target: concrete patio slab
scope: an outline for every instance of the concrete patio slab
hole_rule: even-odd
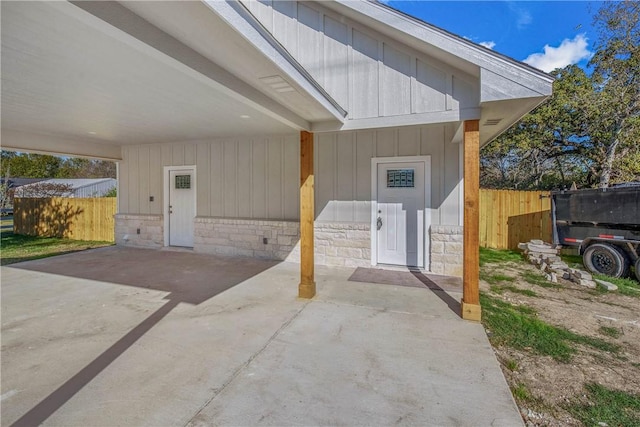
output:
[[[442,277],[442,287],[411,287],[348,281],[354,270],[317,268],[318,297],[310,301],[296,299],[299,265],[244,259],[111,247],[2,267],[2,356],[1,405],[2,425],[143,425],[152,426],[193,425],[523,425],[520,417],[481,325],[462,321],[447,304],[460,299],[459,291]]]

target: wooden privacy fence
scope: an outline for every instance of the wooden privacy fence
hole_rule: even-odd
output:
[[[518,242],[525,242],[535,238],[548,242],[552,241],[551,204],[550,193],[546,191],[528,191],[494,190],[480,189],[480,246],[499,249],[517,249]]]
[[[115,197],[107,198],[15,198],[14,203],[14,233],[35,236],[61,237],[78,240],[107,241],[114,242],[114,217],[117,206]]]

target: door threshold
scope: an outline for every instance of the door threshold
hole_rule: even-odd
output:
[[[430,271],[420,267],[385,264],[379,264],[369,267],[376,269],[394,271],[403,271],[408,272],[413,271],[427,273]]]
[[[160,249],[163,251],[183,252],[194,252],[194,248],[192,247],[171,246],[170,246],[165,246]]]

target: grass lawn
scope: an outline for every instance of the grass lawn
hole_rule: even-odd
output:
[[[607,381],[612,372],[619,371],[622,378],[637,378],[638,358],[637,333],[631,324],[636,318],[634,308],[628,297],[640,297],[640,285],[632,279],[618,279],[597,275],[593,276],[617,284],[620,290],[613,292],[577,289],[573,286],[548,282],[541,273],[534,269],[516,252],[480,248],[480,278],[489,285],[481,294],[482,320],[514,396],[528,426],[565,425],[568,415],[574,419],[569,425],[581,424],[587,426],[640,426],[640,389],[629,386],[623,391],[624,381]],[[600,313],[607,313],[610,308],[618,310],[615,316],[620,318],[592,322],[597,328],[580,328]],[[563,259],[572,267],[582,268],[581,257],[562,255]],[[573,384],[567,387],[567,380]]]
[[[618,292],[623,295],[631,296],[640,298],[640,283],[633,278],[617,278],[599,274],[593,274],[593,278],[609,282],[618,286]],[[571,267],[584,269],[582,257],[578,255],[561,255],[561,258]]]
[[[66,239],[17,235],[13,233],[11,217],[5,217],[0,222],[1,229],[0,234],[0,265],[6,265],[24,261],[43,258],[78,251],[94,248],[113,245],[113,242],[87,241],[81,241]]]

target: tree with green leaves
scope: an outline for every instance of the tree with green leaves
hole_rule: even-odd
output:
[[[584,101],[593,90],[591,81],[584,71],[575,65],[571,65],[554,73],[556,80],[554,84],[552,97],[518,122],[493,142],[483,149],[481,160],[482,171],[481,182],[483,186],[495,188],[538,189],[551,189],[571,186],[572,182],[586,183],[590,162],[585,161],[584,152],[590,148],[587,143],[588,132],[584,123]]]
[[[548,189],[567,187],[574,181],[581,186],[594,186],[607,187],[610,183],[640,180],[640,4],[632,1],[605,2],[594,18],[599,37],[595,45],[595,54],[589,63],[591,75],[573,64],[552,73],[556,78],[552,97],[483,149],[481,161],[481,184],[486,187],[501,188]]]
[[[592,153],[598,159],[599,187],[607,187],[612,178],[617,178],[618,171],[623,173],[622,178],[640,177],[640,163],[628,164],[629,158],[639,159],[640,129],[640,3],[628,0],[619,2],[605,2],[594,18],[594,22],[599,31],[599,38],[595,46],[596,51],[590,63],[594,70],[592,76],[594,91],[586,119],[590,132],[590,136],[594,149]]]
[[[95,160],[80,158],[66,158],[47,155],[24,153],[18,153],[10,151],[2,150],[1,155],[2,162],[0,168],[3,178],[9,169],[14,177],[31,178],[116,178],[116,166],[114,162],[99,160]]]

